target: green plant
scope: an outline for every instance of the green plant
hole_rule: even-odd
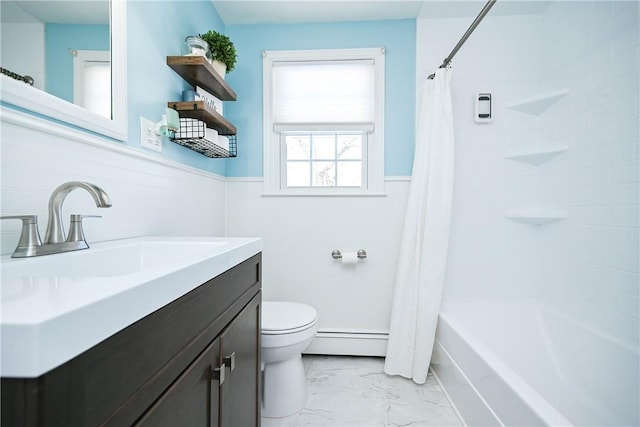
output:
[[[228,36],[224,35],[212,30],[211,30],[206,33],[198,35],[208,43],[212,59],[217,60],[225,64],[228,72],[232,71],[234,68],[236,63],[237,57],[236,51],[233,43]]]

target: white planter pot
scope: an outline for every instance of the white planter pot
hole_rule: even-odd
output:
[[[217,60],[213,60],[212,59],[211,64],[216,72],[224,79],[225,78],[226,70],[227,69],[226,64],[223,63]]]

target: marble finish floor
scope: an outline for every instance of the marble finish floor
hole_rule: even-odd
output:
[[[374,357],[329,356],[305,355],[303,357],[309,388],[309,396],[306,406],[301,412],[285,418],[262,418],[262,427],[349,427],[353,426],[368,427],[421,427],[432,426],[445,427],[462,425],[440,387],[430,372],[425,385],[418,385],[410,380],[395,376],[391,377],[383,373],[383,359]]]

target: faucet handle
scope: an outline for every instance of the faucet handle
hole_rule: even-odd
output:
[[[37,246],[41,246],[42,244],[38,228],[36,215],[17,215],[13,216],[2,216],[0,219],[18,219],[22,220],[22,229],[18,244],[14,253],[12,256],[15,257],[22,253],[27,253],[33,250]]]
[[[92,215],[74,214],[70,214],[70,229],[66,241],[69,242],[85,241],[85,238],[83,230],[82,221],[85,218],[101,218],[101,215]]]

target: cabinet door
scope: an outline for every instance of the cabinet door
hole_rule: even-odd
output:
[[[227,368],[225,380],[221,387],[220,406],[220,427],[256,427],[260,425],[260,332],[260,309],[261,293],[258,294],[229,325],[221,335],[221,354]],[[232,364],[230,358],[234,359]],[[230,365],[234,365],[232,370]]]
[[[220,340],[216,339],[212,342],[140,419],[135,426],[161,427],[163,426],[218,427],[219,413],[219,381],[213,378],[213,370],[219,358]]]

